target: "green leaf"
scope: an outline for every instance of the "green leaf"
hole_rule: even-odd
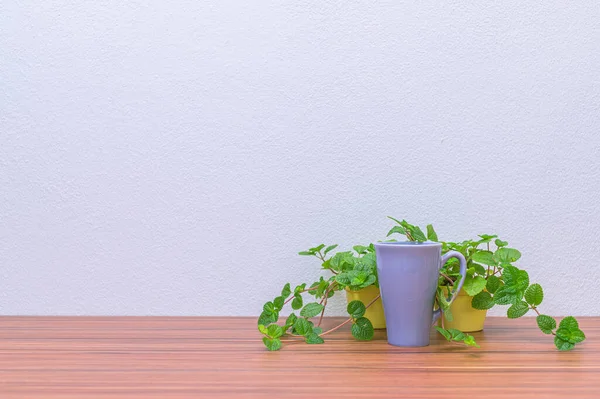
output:
[[[529,285],[529,278],[528,274],[525,270],[521,270],[511,265],[506,265],[503,270],[502,277],[504,281],[505,285],[505,289],[516,294],[518,297],[518,299],[521,299],[525,291]]]
[[[547,334],[551,334],[552,332],[556,327],[556,323],[555,319],[549,316],[545,315],[538,315],[536,319],[537,323],[538,326],[543,333]]]
[[[405,230],[402,226],[395,226],[388,232],[386,237],[388,237],[393,234],[397,233],[402,235],[406,235],[406,231]]]
[[[427,238],[423,232],[418,226],[414,226],[413,230],[412,228],[411,231],[411,235],[413,236],[414,240],[418,242],[422,242],[427,241]]]
[[[316,302],[312,302],[305,305],[301,311],[300,314],[302,317],[309,318],[317,316],[323,310],[324,306]]]
[[[487,281],[486,288],[488,292],[493,294],[497,291],[501,284],[501,283],[500,279],[496,276],[490,275],[487,279]]]
[[[310,256],[314,255],[314,253],[309,251],[300,251],[302,252],[298,252],[298,255],[306,256]]]
[[[478,294],[474,296],[471,302],[472,307],[479,310],[484,310],[489,309],[493,307],[495,303],[489,292],[483,291]]]
[[[278,311],[282,309],[284,305],[284,298],[281,296],[279,296],[274,299],[273,303],[276,311]]]
[[[305,340],[307,344],[320,344],[324,343],[324,340],[317,334],[313,332],[312,332],[306,336],[305,339]]]
[[[496,239],[495,242],[496,246],[499,247],[504,247],[508,245],[508,242],[500,240],[501,239]]]
[[[570,335],[570,342],[575,343],[579,343],[585,340],[586,337],[582,330],[575,330],[577,331],[572,331]]]
[[[436,329],[446,340],[451,341],[452,338],[450,333],[446,330],[440,327],[436,326],[435,327]]]
[[[493,253],[489,251],[481,250],[476,251],[478,252],[473,253],[472,258],[473,261],[487,265],[493,266],[498,264],[497,263],[493,256]]]
[[[436,232],[431,224],[429,224],[426,226],[427,232],[427,236],[428,240],[437,242],[438,241],[438,237]]]
[[[471,263],[471,267],[476,270],[475,271],[476,273],[481,276],[486,276],[487,274],[487,270],[483,266],[476,263]]]
[[[276,324],[272,324],[268,326],[267,330],[267,334],[272,338],[277,338],[281,337],[284,333],[284,329],[280,326]]]
[[[312,333],[312,329],[313,325],[311,322],[306,319],[302,318],[298,318],[295,322],[294,325],[294,329],[296,333],[300,335],[305,336],[310,333]]]
[[[278,317],[278,314],[271,312],[265,312],[263,311],[259,317],[257,323],[259,325],[268,325],[277,321]]]
[[[475,347],[480,348],[480,347],[476,342],[473,336],[469,335],[467,335],[463,341],[466,345]]]
[[[291,293],[290,283],[286,283],[283,288],[281,294],[281,295],[283,298],[287,298]]]
[[[331,245],[326,248],[325,247],[324,254],[327,254],[334,249],[338,247],[338,244],[334,244],[336,245]]]
[[[455,329],[448,329],[447,331],[450,333],[452,340],[456,341],[460,341],[464,340],[466,336],[464,333],[459,330]]]
[[[368,275],[367,279],[361,284],[360,283],[360,288],[362,289],[374,284],[376,282],[376,278],[375,275],[371,274],[372,275]]]
[[[321,279],[318,285],[318,289],[316,291],[315,295],[317,298],[321,298],[326,290],[327,290],[329,286],[329,282],[325,280],[321,277]]]
[[[292,327],[295,323],[298,318],[297,317],[294,313],[291,313],[286,320],[285,327],[286,331],[289,327]]]
[[[350,285],[360,285],[366,281],[369,276],[368,274],[362,271],[354,270],[353,270],[349,273],[352,279],[350,281]]]
[[[495,259],[502,263],[511,263],[515,262],[521,258],[521,254],[518,250],[510,248],[502,247],[497,250],[494,254]]]
[[[507,305],[516,303],[520,300],[515,293],[510,290],[505,286],[501,286],[496,292],[493,298],[494,303],[498,305]]]
[[[264,325],[260,324],[258,326],[258,330],[263,334],[268,334],[268,330]]]
[[[276,351],[280,349],[282,345],[280,339],[278,338],[271,339],[267,337],[263,337],[263,342],[269,351]]]
[[[313,248],[310,248],[309,251],[313,253],[316,253],[323,249],[325,246],[325,244],[322,244],[318,246]]]
[[[331,269],[338,272],[352,269],[354,258],[352,252],[346,251],[348,252],[338,252],[329,260]]]
[[[347,311],[352,317],[356,319],[361,317],[364,316],[366,309],[365,305],[361,301],[357,300],[352,300],[347,306]]]
[[[357,245],[352,248],[359,254],[363,254],[367,253],[368,249],[368,247],[360,245]]]
[[[469,277],[465,277],[463,288],[469,296],[474,296],[483,291],[486,286],[487,281],[484,277],[480,276],[473,277],[475,278]]]
[[[449,307],[442,311],[443,315],[447,321],[452,322],[453,320],[453,315],[450,307]]]
[[[541,304],[543,300],[543,291],[542,287],[538,284],[533,284],[529,286],[525,292],[524,296],[526,301],[530,304],[534,306],[537,306]]]
[[[481,236],[481,240],[479,240],[478,244],[481,243],[485,243],[489,242],[493,239],[497,237],[497,235],[490,235],[482,234],[484,235],[479,235],[480,238]]]
[[[569,330],[579,330],[578,322],[577,321],[574,317],[570,316],[569,316],[562,319],[559,325],[559,327],[568,329]]]
[[[277,311],[276,310],[274,303],[269,301],[263,305],[263,312],[269,313],[273,313]]]
[[[335,277],[336,282],[341,285],[344,286],[350,285],[351,281],[351,278],[348,272],[342,272]]]
[[[555,335],[554,341],[555,345],[559,351],[567,351],[573,349],[575,345],[573,343],[563,340],[559,337]]]
[[[300,294],[296,294],[293,299],[291,304],[292,308],[292,309],[297,310],[303,307],[303,300],[301,295]]]
[[[521,317],[526,314],[529,310],[529,307],[527,303],[523,301],[521,301],[514,304],[507,310],[507,317],[510,318],[517,318]]]
[[[359,317],[361,318],[356,319],[353,324],[351,330],[352,335],[358,340],[371,340],[374,335],[374,329],[372,324],[369,319],[363,317]]]
[[[294,295],[299,294],[306,288],[306,282],[295,287],[294,291]]]
[[[313,327],[313,333],[317,334],[318,335],[322,333],[323,332],[322,328],[318,327]]]

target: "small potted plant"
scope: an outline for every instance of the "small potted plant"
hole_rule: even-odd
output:
[[[447,301],[452,292],[453,283],[459,279],[458,262],[451,260],[447,262],[440,272],[439,286],[437,294],[437,301],[443,312],[443,316],[440,321],[441,327],[455,329],[465,332],[482,331],[488,309],[498,305],[508,305],[507,318],[519,318],[531,311],[535,311],[537,325],[543,333],[553,335],[555,346],[560,350],[569,350],[585,339],[585,335],[579,328],[577,320],[570,316],[563,319],[558,326],[556,320],[552,317],[541,313],[538,308],[544,297],[543,288],[538,284],[530,284],[528,272],[520,269],[512,264],[520,260],[521,254],[518,250],[508,247],[508,242],[500,240],[496,235],[480,235],[478,240],[468,240],[461,242],[442,242],[443,252],[452,251],[461,252],[467,261],[467,275],[462,289],[453,303],[448,307]],[[410,233],[400,221],[394,219],[398,224],[388,234],[400,233],[410,238]],[[429,241],[438,241],[438,237],[430,224],[427,228]],[[419,238],[425,235],[421,232]]]
[[[382,329],[386,327],[379,287],[377,276],[376,260],[373,243],[368,246],[358,245],[353,247],[353,251],[338,252],[333,256],[327,259],[327,255],[339,245],[326,246],[322,244],[306,251],[299,252],[299,255],[308,256],[314,256],[322,262],[322,269],[327,270],[333,274],[332,279],[337,283],[337,288],[345,290],[348,304],[356,299],[366,305],[373,301],[372,305],[366,310],[365,317],[369,319],[375,329]],[[319,282],[314,282],[312,287],[325,283]]]
[[[320,328],[329,299],[334,296],[336,292],[348,289],[358,291],[372,286],[377,288],[376,267],[371,256],[364,258],[369,252],[355,257],[352,252],[340,252],[329,258],[325,258],[337,245],[327,247],[320,245],[300,253],[302,255],[315,256],[323,262],[322,268],[328,270],[333,274],[328,278],[321,277],[307,288],[307,283],[297,285],[292,292],[290,282],[284,286],[280,295],[265,304],[258,320],[258,329],[263,336],[263,342],[268,350],[279,350],[284,342],[299,341],[304,341],[309,344],[320,344],[324,342],[323,337],[347,324],[352,323],[351,333],[358,340],[371,340],[374,335],[374,327],[367,313],[376,302],[382,303],[379,293],[367,303],[357,300],[349,300],[347,307],[349,318],[338,325],[326,331]],[[287,303],[291,303],[291,309],[300,311],[298,316],[293,312],[289,315],[283,324],[277,324],[280,312]],[[316,297],[314,302],[305,303],[304,294]],[[377,318],[377,311],[370,316]]]

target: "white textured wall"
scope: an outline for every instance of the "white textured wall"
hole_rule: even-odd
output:
[[[295,253],[320,242],[348,245],[382,239],[390,224],[384,217],[389,214],[422,224],[433,222],[442,237],[459,240],[481,233],[497,233],[523,252],[522,266],[546,289],[543,311],[550,314],[600,315],[600,266],[598,262],[600,209],[600,2],[529,1],[473,2],[221,1],[108,1],[100,2],[35,0],[27,2],[3,1],[0,7],[0,314],[89,314],[256,315],[287,280],[296,283],[314,278],[320,265]]]

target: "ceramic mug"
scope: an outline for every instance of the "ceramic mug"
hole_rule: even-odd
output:
[[[450,304],[462,287],[466,273],[466,261],[463,255],[455,251],[451,251],[442,256],[442,244],[434,242],[383,242],[375,244],[378,275],[387,329],[388,343],[398,346],[428,346],[431,327],[441,315],[441,310],[433,310],[440,269],[450,258],[457,258],[460,263],[460,273],[462,277],[455,286],[455,295],[451,298]]]

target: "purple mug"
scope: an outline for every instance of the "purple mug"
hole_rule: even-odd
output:
[[[431,327],[441,315],[441,310],[433,310],[440,268],[451,258],[457,258],[460,263],[461,280],[455,286],[455,293],[450,302],[452,302],[462,287],[466,273],[466,261],[463,255],[455,251],[451,251],[442,256],[442,244],[434,242],[383,242],[375,244],[379,282],[387,328],[387,335],[388,343],[398,346],[408,346],[412,347],[429,345],[429,340]]]

